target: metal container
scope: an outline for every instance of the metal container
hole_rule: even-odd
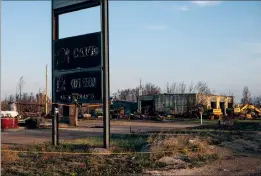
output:
[[[159,112],[172,113],[174,112],[174,114],[182,114],[186,112],[194,106],[196,105],[196,94],[160,94],[155,97],[155,110]]]
[[[1,118],[1,127],[2,131],[4,129],[14,129],[18,128],[18,119],[16,118]]]

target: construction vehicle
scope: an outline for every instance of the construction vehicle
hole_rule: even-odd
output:
[[[259,109],[255,106],[251,104],[247,104],[240,106],[239,104],[238,106],[234,108],[234,116],[238,116],[239,118],[246,119],[260,118],[261,116],[261,110]]]
[[[223,113],[221,109],[210,109],[206,111],[205,115],[212,120],[216,119],[220,119],[218,120],[222,119],[223,115]]]
[[[191,110],[192,116],[198,118],[200,117],[200,111],[203,112],[203,118],[208,119],[214,120],[215,119],[221,119],[223,117],[223,113],[221,109],[214,109],[212,108],[208,109],[202,105],[198,105],[194,107]]]

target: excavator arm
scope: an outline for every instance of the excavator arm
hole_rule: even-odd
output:
[[[245,104],[240,110],[241,112],[245,110],[249,107],[249,104]]]
[[[259,109],[255,106],[251,104],[246,104],[241,108],[239,109],[241,110],[239,110],[241,114],[245,114],[249,119],[252,118],[251,111],[255,111],[257,114],[255,115],[261,116],[261,110]],[[250,111],[245,111],[247,110],[252,110]],[[240,108],[235,108],[238,109]]]
[[[261,114],[261,110],[256,107],[254,107],[254,110],[260,114]]]

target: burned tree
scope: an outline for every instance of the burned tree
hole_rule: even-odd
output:
[[[244,104],[251,104],[252,102],[251,94],[249,89],[246,85],[243,90],[242,95],[241,103]]]
[[[257,96],[253,97],[253,104],[259,108],[261,107],[261,96]]]
[[[207,102],[208,95],[210,95],[212,93],[209,87],[208,86],[207,82],[200,81],[196,84],[195,88],[196,90],[196,94],[197,92],[200,96],[199,95],[198,100],[197,104],[199,105],[201,105],[205,104],[206,100]]]
[[[185,94],[183,93],[187,93],[187,85],[183,82],[175,82],[170,85],[171,84],[167,83],[165,89],[165,93],[170,94],[181,93]]]
[[[160,94],[161,92],[161,88],[151,83],[146,83],[144,87],[143,88],[143,95],[149,95]]]
[[[23,75],[19,80],[18,85],[19,97],[19,101],[21,101],[22,97],[22,91],[25,81],[24,83],[23,77]]]
[[[196,90],[196,86],[191,82],[188,88],[187,92],[190,93],[194,93]]]

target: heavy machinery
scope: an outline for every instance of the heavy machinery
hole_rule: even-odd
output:
[[[254,106],[255,105],[250,104],[246,104],[241,106],[239,104],[238,106],[234,108],[234,116],[238,116],[240,118],[247,119],[260,118],[261,116],[261,110]]]
[[[221,119],[223,117],[223,113],[221,109],[211,109],[207,110],[205,114],[208,116],[206,117],[208,117],[212,120],[214,120],[216,118],[217,119]]]
[[[198,118],[200,117],[200,113],[199,113],[200,111],[203,112],[203,118],[208,119],[214,120],[215,119],[221,119],[223,117],[223,113],[221,109],[216,109],[210,108],[212,109],[208,109],[202,105],[198,105],[194,107],[191,110],[191,115],[194,117]]]

